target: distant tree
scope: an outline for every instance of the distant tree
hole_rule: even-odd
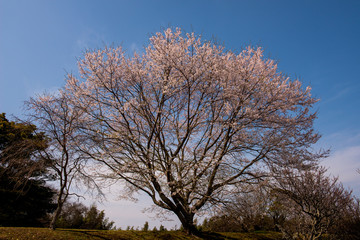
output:
[[[65,203],[63,207],[62,211],[58,219],[57,218],[56,226],[62,228],[71,228],[78,229],[82,227],[84,220],[84,215],[87,210],[87,207],[80,203],[72,202],[74,203]]]
[[[209,231],[208,230],[207,228],[208,224],[208,218],[205,218],[203,221],[202,225],[201,225],[203,230]]]
[[[242,231],[241,221],[235,217],[231,215],[221,214],[217,214],[219,215],[212,216],[207,222],[202,225],[202,229],[205,231],[218,232],[238,232]]]
[[[224,50],[224,47],[203,41],[194,34],[183,35],[179,28],[174,31],[168,29],[161,33],[157,33],[150,39],[150,43],[143,55],[136,54],[130,58],[119,48],[114,49],[110,48],[87,53],[79,62],[80,77],[69,75],[66,88],[73,105],[84,112],[81,119],[86,145],[82,150],[110,170],[108,178],[118,178],[126,183],[126,194],[142,191],[150,196],[155,205],[175,213],[189,234],[197,234],[194,218],[195,214],[207,206],[221,202],[227,194],[230,194],[235,185],[256,180],[263,176],[269,164],[273,163],[280,166],[290,164],[285,162],[280,162],[279,154],[285,153],[298,156],[297,161],[306,161],[313,158],[309,146],[317,142],[319,136],[313,131],[313,121],[317,115],[309,111],[317,100],[311,97],[310,88],[304,88],[298,80],[291,80],[284,74],[279,71],[275,62],[264,57],[262,49],[249,47],[237,54]]]
[[[243,192],[238,193],[233,196],[230,203],[225,205],[222,210],[223,214],[230,217],[231,217],[235,220],[232,220],[241,226],[238,230],[242,231],[267,230],[274,230],[274,225],[272,220],[268,213],[269,208],[271,203],[271,199],[267,190],[264,185],[255,185],[243,189]]]
[[[44,220],[48,213],[53,211],[55,206],[51,203],[55,192],[51,188],[47,187],[44,180],[46,171],[46,163],[40,159],[38,153],[47,146],[46,137],[41,133],[36,133],[36,129],[35,125],[24,123],[20,123],[9,121],[3,112],[0,116],[0,211],[0,226],[43,226]]]
[[[268,199],[270,199],[269,205],[267,210],[267,214],[272,220],[273,226],[273,230],[277,231],[281,231],[281,228],[284,224],[289,216],[291,216],[291,211],[289,214],[289,209],[287,209],[284,203],[288,201],[288,199],[284,196],[283,196],[276,194],[275,195],[273,191],[269,191],[271,192],[268,192]]]
[[[142,231],[148,231],[149,229],[149,223],[146,221],[142,229]]]
[[[99,211],[95,205],[91,205],[89,208],[80,203],[64,203],[64,207],[62,212],[57,220],[56,225],[60,228],[88,229],[108,230],[113,228],[114,222],[109,220],[107,217],[106,219],[104,211]]]
[[[167,231],[167,229],[162,225],[160,225],[159,230],[160,231]]]
[[[285,198],[275,194],[263,184],[259,186],[251,186],[236,194],[224,205],[215,211],[212,217],[203,221],[202,228],[204,231],[223,232],[248,232],[260,230],[271,231],[280,231],[280,227],[283,226],[289,215],[289,211],[284,204]]]
[[[330,230],[330,234],[335,235],[338,239],[347,240],[353,240],[360,239],[360,199],[353,197],[351,204],[348,207],[344,212],[344,213],[341,218],[336,219],[335,223]]]
[[[320,167],[316,169],[301,170],[291,169],[284,170],[277,178],[277,188],[274,190],[281,196],[285,196],[287,201],[283,203],[287,208],[287,210],[293,214],[293,218],[287,221],[282,229],[288,238],[310,240],[318,239],[332,227],[337,221],[343,217],[352,201],[351,192],[345,189],[341,183],[339,183],[337,178],[328,177],[324,168]]]
[[[99,211],[95,205],[91,205],[89,209],[87,211],[84,218],[84,223],[82,228],[89,229],[94,229],[107,230],[112,228],[114,224],[114,222],[109,222],[108,218],[105,218],[105,214],[103,210],[101,211]]]

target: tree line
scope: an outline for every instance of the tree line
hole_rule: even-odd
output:
[[[46,93],[35,96],[26,102],[30,121],[36,125],[40,135],[39,144],[43,137],[47,142],[36,150],[37,164],[47,164],[47,169],[58,183],[56,206],[50,226],[54,229],[67,199],[72,195],[71,188],[73,182],[82,181],[101,192],[96,180],[115,181],[123,187],[122,196],[131,196],[135,193],[140,192],[150,197],[157,208],[175,214],[188,234],[200,235],[195,222],[196,216],[223,206],[222,210],[229,213],[218,218],[231,217],[230,208],[242,213],[235,222],[244,230],[249,230],[246,214],[272,217],[275,230],[282,231],[287,238],[317,239],[334,228],[334,218],[343,219],[347,208],[356,211],[354,196],[335,179],[328,176],[318,163],[330,153],[325,150],[314,151],[313,146],[321,137],[312,126],[317,114],[311,109],[318,100],[311,95],[311,88],[302,86],[299,80],[290,78],[279,70],[275,60],[265,58],[261,47],[247,47],[238,53],[226,50],[223,46],[202,39],[194,33],[185,34],[178,28],[170,28],[149,38],[149,44],[142,53],[127,54],[121,47],[86,51],[78,63],[80,73],[67,75],[65,86],[55,93]],[[269,198],[259,210],[259,197],[264,194]],[[282,208],[293,214],[283,216]],[[22,159],[14,156],[15,162]],[[217,221],[215,216],[209,222]]]

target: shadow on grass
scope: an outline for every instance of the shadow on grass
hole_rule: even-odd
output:
[[[237,238],[234,238],[227,236],[222,235],[218,233],[210,232],[200,232],[198,236],[199,237],[205,240],[226,240],[224,239],[229,240],[237,240]]]
[[[131,233],[125,231],[125,235],[121,234],[107,235],[105,231],[84,230],[72,229],[58,229],[58,231],[66,232],[75,234],[80,238],[84,239],[103,240],[115,240],[146,239],[169,240],[199,239],[208,240],[234,240],[247,239],[268,240],[281,239],[268,236],[262,236],[256,233],[249,233],[237,235],[224,234],[211,232],[201,232],[196,235],[192,237],[181,232],[152,232],[150,231],[145,233],[141,231],[131,231]]]
[[[189,239],[187,235],[182,234],[182,232],[170,231],[172,232],[162,231],[149,231],[147,232],[147,237],[146,239],[166,240],[180,240]],[[141,239],[145,239],[143,233],[144,235],[144,232],[139,232],[134,231],[131,233],[140,238]]]
[[[84,230],[68,229],[57,229],[57,231],[68,232],[75,233],[79,235],[80,236],[82,235],[86,237],[91,237],[91,239],[97,239],[108,240],[112,240],[115,238],[111,238],[99,235],[98,233],[99,231],[88,230]],[[116,237],[117,240],[128,240],[128,239],[120,237]]]

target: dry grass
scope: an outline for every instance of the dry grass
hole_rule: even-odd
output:
[[[0,240],[90,240],[156,240],[179,240],[202,239],[193,236],[188,236],[182,232],[178,231],[166,231],[162,232],[158,231],[149,231],[145,232],[141,231],[132,231],[110,230],[89,230],[67,229],[58,229],[54,231],[44,228],[23,228],[7,227],[9,228],[0,227]],[[236,233],[204,234],[203,239],[244,240],[272,240],[281,239],[280,233],[264,232],[258,233]]]

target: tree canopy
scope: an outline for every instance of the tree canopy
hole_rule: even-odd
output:
[[[0,226],[43,226],[46,215],[54,210],[55,205],[51,203],[55,192],[50,188],[45,186],[45,182],[42,178],[46,171],[46,163],[42,162],[37,156],[39,151],[47,147],[46,137],[41,133],[37,134],[35,125],[14,122],[7,119],[3,112],[0,116],[0,207]]]
[[[46,163],[39,157],[39,151],[44,150],[47,146],[47,139],[43,133],[36,132],[36,125],[25,123],[18,123],[13,121],[9,121],[6,117],[4,112],[0,116],[0,156],[1,172],[8,171],[8,176],[11,176],[14,180],[18,177],[32,177],[45,169]]]

